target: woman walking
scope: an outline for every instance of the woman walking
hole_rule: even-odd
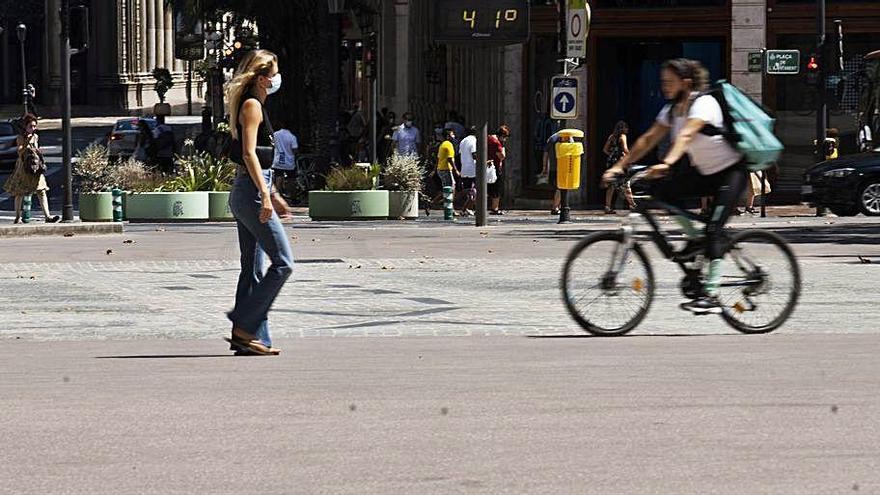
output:
[[[279,90],[281,83],[276,54],[265,50],[258,50],[247,53],[226,88],[231,133],[234,141],[230,157],[240,166],[229,199],[230,209],[236,219],[241,255],[241,268],[235,300],[235,308],[227,314],[232,323],[232,334],[228,341],[242,352],[264,355],[277,355],[281,350],[272,347],[268,329],[268,312],[285,282],[292,273],[293,257],[289,243],[280,220],[273,207],[271,191],[274,151],[273,130],[264,104],[267,97]],[[263,252],[268,256],[270,264],[264,275],[262,268]]]
[[[629,131],[628,125],[623,121],[618,121],[613,132],[606,140],[603,150],[607,157],[606,164],[606,168],[610,168],[624,157],[629,154],[627,135]],[[605,214],[614,214],[613,204],[615,193],[615,188],[609,184],[606,188]],[[635,205],[629,184],[627,183],[624,189],[625,198],[631,210]]]
[[[38,137],[36,133],[39,121],[35,115],[28,113],[23,116],[21,132],[17,138],[18,156],[13,173],[4,184],[4,189],[14,197],[15,216],[14,223],[22,223],[22,208],[25,198],[37,194],[47,223],[54,223],[60,220],[59,216],[52,216],[49,209],[47,193],[48,188],[45,177],[45,163],[39,148]]]

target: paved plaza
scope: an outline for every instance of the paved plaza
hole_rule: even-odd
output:
[[[557,282],[566,252],[583,234],[614,227],[615,218],[594,217],[561,227],[549,220],[511,219],[483,229],[440,222],[321,224],[298,218],[287,227],[298,262],[271,315],[273,335],[284,353],[278,358],[234,358],[221,338],[230,330],[223,312],[231,308],[239,252],[231,224],[127,225],[125,234],[1,239],[0,368],[1,372],[0,493],[840,493],[880,491],[877,415],[880,411],[876,281],[880,263],[879,225],[869,219],[772,218],[735,220],[736,227],[763,226],[787,236],[799,256],[804,281],[802,301],[787,326],[768,336],[741,336],[714,317],[695,318],[678,309],[677,272],[653,252],[659,293],[645,322],[627,338],[588,338],[564,312]]]

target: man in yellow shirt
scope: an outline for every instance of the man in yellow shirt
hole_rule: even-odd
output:
[[[455,176],[459,176],[459,172],[455,166],[455,148],[454,143],[455,135],[453,130],[449,129],[444,131],[444,140],[438,150],[437,174],[441,181],[443,187],[448,186],[452,187],[454,193],[455,187]]]

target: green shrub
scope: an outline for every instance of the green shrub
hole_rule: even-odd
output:
[[[416,155],[402,154],[395,153],[387,160],[384,172],[384,184],[385,188],[391,191],[421,191],[423,187],[423,177],[422,168],[419,159]]]
[[[84,149],[79,151],[73,164],[73,173],[78,179],[80,192],[93,193],[108,191],[117,184],[117,166],[110,163],[107,147],[93,143]]]
[[[167,192],[220,191],[229,191],[235,177],[236,171],[236,164],[226,159],[216,158],[204,152],[200,152],[189,156],[178,156],[178,171],[176,175],[165,182],[161,189]]]
[[[334,167],[326,177],[326,189],[329,191],[344,191],[373,190],[375,184],[373,171],[367,172],[356,166],[351,167]]]

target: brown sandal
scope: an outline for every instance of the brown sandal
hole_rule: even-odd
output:
[[[280,353],[280,350],[273,351],[272,349],[261,342],[253,335],[239,328],[233,328],[231,337],[223,339],[233,345],[248,350],[261,355],[276,355]]]

